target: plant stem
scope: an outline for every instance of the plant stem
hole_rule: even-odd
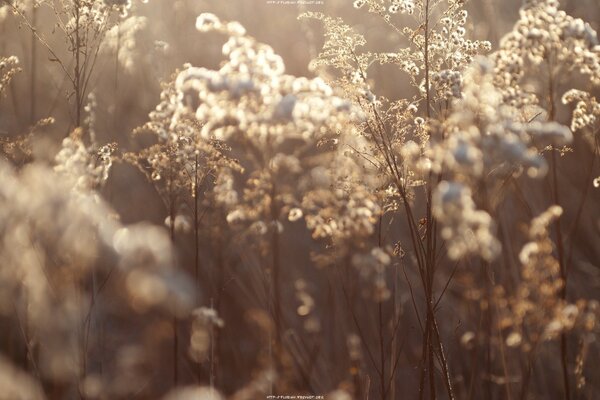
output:
[[[175,196],[173,184],[173,176],[171,176],[175,173],[171,170],[169,178],[169,214],[170,220],[169,229],[171,242],[174,246],[175,240]],[[177,317],[173,316],[172,322],[173,334],[173,347],[172,351],[173,359],[173,378],[174,386],[177,386],[178,382],[178,350],[179,346],[178,339],[178,324]]]
[[[83,103],[81,81],[82,83],[81,71],[81,63],[80,59],[81,51],[81,36],[80,32],[81,12],[81,0],[75,0],[75,46],[73,50],[75,57],[74,75],[75,79],[75,97],[76,127],[81,127],[82,111],[82,107]]]
[[[272,283],[273,299],[272,297],[275,327],[277,351],[281,351],[281,321],[281,305],[280,268],[280,240],[278,226],[278,218],[279,214],[277,206],[276,191],[276,186],[273,178],[272,182],[271,195],[271,221],[272,225],[271,244],[271,251]]]
[[[36,114],[36,98],[37,70],[37,39],[35,34],[32,30],[31,35],[31,57],[30,64],[31,62],[30,79],[30,122],[31,126],[35,124]],[[37,30],[37,24],[38,10],[36,5],[32,3],[32,26]]]
[[[564,244],[562,234],[561,220],[559,216],[555,221],[556,241],[560,274],[563,284],[560,294],[562,299],[566,301],[567,293],[567,282],[568,274],[567,265],[565,265],[565,257]],[[571,400],[568,366],[568,354],[567,337],[566,332],[562,331],[560,339],[560,347],[562,374],[565,396],[566,400]],[[556,115],[556,109],[554,100],[555,94],[555,86],[552,59],[551,54],[548,58],[548,92],[549,120],[554,122]],[[551,152],[552,192],[553,200],[554,204],[560,206],[558,179],[558,171],[556,153],[556,149],[552,145]]]

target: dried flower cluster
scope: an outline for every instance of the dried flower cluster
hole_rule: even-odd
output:
[[[97,283],[102,275],[106,279],[113,273],[123,277],[126,283],[113,289],[112,295],[121,296],[134,309],[162,308],[178,315],[187,313],[194,294],[174,269],[174,260],[168,238],[163,232],[144,226],[122,226],[112,212],[89,188],[79,187],[76,195],[72,189],[81,183],[79,179],[74,183],[43,165],[31,165],[18,172],[2,163],[2,211],[1,215],[2,259],[0,294],[3,315],[16,317],[13,321],[24,329],[28,354],[35,367],[36,374],[62,382],[71,382],[86,371],[86,348],[95,335],[81,335],[90,329],[90,318],[95,298],[102,290]],[[101,311],[106,317],[119,315],[124,311],[121,305],[114,309],[106,308]],[[115,382],[106,382],[105,390],[117,390]],[[108,263],[98,263],[106,257],[113,260]],[[97,173],[93,167],[88,172],[93,176]],[[77,166],[76,172],[84,172]]]
[[[237,190],[236,186],[224,178],[219,184],[219,196],[230,210],[227,219],[231,224],[248,223],[251,232],[262,235],[274,229],[281,229],[280,217],[289,215],[293,221],[302,216],[301,205],[303,192],[315,181],[327,179],[319,176],[319,170],[310,170],[319,167],[321,143],[335,140],[353,113],[348,103],[333,95],[332,89],[320,79],[297,78],[285,74],[283,61],[269,46],[259,43],[247,35],[239,24],[222,22],[214,15],[204,14],[198,17],[196,26],[201,32],[216,31],[229,35],[229,39],[223,46],[223,53],[228,59],[218,71],[191,67],[182,71],[177,78],[176,86],[183,108],[183,113],[190,109],[201,124],[200,137],[206,141],[218,140],[231,147],[233,154],[239,155],[246,174],[238,193],[225,195],[222,189]],[[176,114],[174,124],[178,123],[180,116]]]
[[[520,11],[520,18],[511,32],[503,38],[499,49],[495,54],[497,81],[498,86],[504,90],[505,102],[518,106],[538,101],[534,96],[521,88],[524,78],[531,73],[539,74],[540,69],[551,79],[558,80],[557,76],[577,73],[587,77],[592,84],[596,85],[600,83],[600,50],[597,34],[589,24],[580,19],[572,17],[560,8],[557,0],[544,0],[542,1],[527,1]]]
[[[9,57],[4,57],[0,58],[0,96],[4,93],[14,75],[20,71],[18,58],[14,56]]]
[[[145,30],[147,23],[147,18],[139,16],[130,16],[111,28],[107,31],[103,40],[102,47],[103,51],[109,52],[115,54],[119,63],[125,71],[131,73],[135,72],[135,66],[139,59],[140,59],[138,37],[141,31]]]
[[[279,53],[304,56],[276,37],[267,45],[240,23],[204,11],[205,5],[176,0],[171,9],[142,0],[0,0],[0,49],[17,55],[0,59],[0,399],[121,399],[144,398],[216,400],[324,396],[335,400],[417,398],[596,398],[599,373],[592,367],[598,344],[600,308],[598,295],[596,193],[600,147],[600,43],[592,25],[561,10],[557,0],[524,0],[516,23],[495,48],[479,34],[499,34],[494,20],[479,24],[470,17],[490,10],[490,4],[468,4],[463,0],[357,0],[334,3],[327,9],[341,18],[299,5],[301,24],[321,23],[324,35],[320,44],[311,33],[310,77],[298,76]],[[148,85],[152,68],[171,72],[161,85]],[[214,4],[224,14],[239,12],[236,2]],[[149,42],[162,57],[148,63]],[[20,27],[28,40],[9,42]],[[195,36],[183,39],[184,24]]]
[[[548,166],[535,147],[543,148],[548,145],[564,145],[570,143],[572,135],[569,129],[555,123],[520,123],[518,114],[511,108],[503,104],[501,92],[493,86],[493,64],[486,59],[478,59],[465,74],[466,86],[461,97],[453,103],[453,111],[444,123],[443,130],[444,139],[432,145],[426,154],[431,155],[425,164],[438,174],[444,174],[445,181],[439,185],[434,200],[434,214],[445,228],[440,233],[448,242],[450,257],[456,259],[470,252],[478,253],[489,261],[500,253],[499,242],[494,238],[492,218],[489,214],[492,199],[496,200],[500,194],[495,192],[493,179],[501,181],[524,168],[530,177],[543,177],[547,171]],[[488,211],[476,210],[472,192],[483,187],[482,204]]]
[[[529,228],[530,241],[523,246],[519,254],[519,259],[522,265],[521,275],[523,280],[520,287],[508,298],[505,289],[500,286],[495,289],[494,296],[501,312],[498,322],[500,329],[510,331],[506,340],[508,347],[523,347],[525,352],[531,352],[541,342],[557,339],[561,333],[581,328],[584,332],[595,332],[598,328],[599,306],[596,301],[588,302],[580,300],[575,304],[571,304],[561,299],[560,293],[564,288],[565,283],[560,277],[560,267],[553,254],[553,244],[549,237],[549,226],[556,219],[560,217],[563,211],[559,206],[553,206],[533,220]]]

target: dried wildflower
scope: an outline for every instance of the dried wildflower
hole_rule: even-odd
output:
[[[505,341],[509,347],[530,348],[540,341],[554,340],[562,334],[576,329],[586,331],[585,323],[582,317],[587,306],[585,301],[581,300],[574,304],[569,303],[560,296],[564,283],[560,277],[560,266],[553,254],[553,244],[550,238],[549,227],[562,213],[562,209],[557,206],[553,206],[532,220],[529,229],[529,241],[522,247],[519,257],[522,266],[521,273],[522,280],[518,287],[508,293],[502,288],[497,288],[495,301],[506,306],[501,308],[499,322],[501,329],[511,329]]]
[[[332,168],[321,166],[314,167],[310,172],[310,176],[306,178],[307,186],[307,191],[302,201],[307,226],[315,239],[322,240],[331,245],[334,251],[331,258],[326,256],[320,259],[320,264],[332,262],[336,257],[344,257],[355,245],[359,248],[363,246],[364,241],[374,233],[378,218],[381,213],[381,208],[377,193],[370,188],[375,187],[375,180],[366,170],[358,154],[344,149],[349,148],[359,149],[362,145],[360,137],[351,137],[342,139],[338,144],[339,150],[330,161]],[[359,182],[359,176],[364,180]]]
[[[76,129],[71,135],[63,140],[62,147],[55,159],[55,171],[62,175],[67,179],[72,182],[74,189],[82,192],[91,189],[95,189],[106,181],[112,164],[112,155],[116,149],[116,146],[112,144],[97,149],[95,142],[90,146],[86,146],[83,142],[82,133],[82,129]]]
[[[511,32],[502,39],[499,50],[493,55],[496,65],[497,85],[503,89],[505,102],[517,106],[534,103],[538,100],[520,86],[531,73],[535,79],[540,79],[539,66],[543,64],[547,67],[547,79],[558,80],[573,72],[578,73],[588,78],[592,84],[600,84],[600,54],[598,50],[598,38],[591,26],[580,19],[572,17],[558,8],[559,4],[557,0],[545,0],[541,1],[529,1],[524,4],[520,12],[520,18]]]
[[[0,23],[3,23],[5,19],[9,16],[10,10],[8,6],[4,4],[0,4]]]
[[[517,332],[511,332],[506,339],[506,345],[510,347],[517,347],[521,345],[522,341],[522,335]]]
[[[441,234],[448,244],[448,253],[450,258],[457,259],[471,253],[475,253],[487,260],[492,260],[500,253],[500,244],[493,234],[494,226],[490,215],[484,211],[477,210],[473,201],[470,189],[458,183],[444,181],[439,184],[434,196],[433,211],[435,216],[443,226]]]
[[[18,16],[23,25],[31,30],[34,38],[48,50],[52,56],[52,61],[58,65],[70,87],[72,96],[68,96],[72,101],[74,121],[76,127],[82,127],[83,110],[88,93],[89,85],[87,84],[94,73],[95,66],[106,34],[113,26],[118,25],[119,18],[114,17],[115,13],[119,13],[124,18],[131,6],[131,0],[106,0],[102,1],[88,0],[68,1],[38,0],[34,2],[10,1],[4,0],[2,3],[8,6],[14,14]],[[52,24],[53,28],[51,33],[60,33],[66,46],[66,52],[51,45],[52,41],[47,36],[36,24],[28,14],[30,8],[38,8],[42,6],[47,7],[53,16]]]
[[[196,309],[192,312],[192,326],[189,349],[188,351],[193,360],[197,362],[202,362],[208,358],[211,345],[213,345],[215,332],[214,332],[215,328],[222,328],[224,324],[223,320],[218,317],[216,310],[212,308],[201,307]]]
[[[289,221],[294,222],[302,218],[303,217],[303,213],[301,209],[299,208],[292,208],[289,213],[288,216]]]
[[[355,0],[353,4],[354,8],[359,9],[363,7],[367,2],[366,0]]]
[[[440,31],[432,29],[428,32],[428,56],[426,61],[423,49],[425,41],[422,30],[424,21],[417,21],[422,24],[415,29],[396,27],[379,1],[368,1],[368,12],[384,17],[385,23],[409,39],[410,47],[395,52],[375,53],[361,50],[368,44],[364,36],[342,21],[317,13],[305,13],[300,18],[314,18],[324,23],[326,40],[321,52],[312,63],[312,67],[326,67],[334,71],[335,84],[343,88],[349,98],[353,99],[363,112],[363,119],[360,128],[368,143],[356,150],[362,154],[380,171],[385,171],[389,182],[382,184],[388,189],[382,192],[385,199],[385,211],[397,210],[399,204],[412,198],[412,189],[424,185],[426,181],[423,171],[431,168],[429,160],[421,157],[428,147],[431,125],[429,120],[418,114],[419,104],[426,100],[434,107],[435,102],[446,103],[452,98],[462,97],[463,83],[462,72],[478,53],[489,51],[490,43],[466,40],[466,13],[461,2],[449,2],[440,21]],[[411,84],[420,91],[420,97],[392,101],[374,94],[368,78],[368,69],[376,63],[395,65],[408,74]],[[422,6],[412,1],[399,1],[393,0],[389,11],[411,13]],[[429,81],[430,88],[425,88],[425,81]],[[434,95],[429,98],[428,92]]]
[[[138,63],[141,56],[139,43],[139,36],[140,32],[147,28],[147,20],[145,17],[137,16],[132,16],[125,19],[118,24],[109,29],[106,33],[101,44],[103,52],[112,53],[116,54],[118,62],[126,72],[131,73],[135,72],[136,63]]]
[[[14,305],[21,321],[25,319],[35,344],[39,348],[38,361],[41,374],[50,379],[67,382],[80,376],[81,361],[83,356],[81,338],[78,332],[85,328],[90,298],[97,294],[88,283],[97,273],[105,273],[113,269],[123,275],[125,284],[116,288],[114,295],[121,296],[125,301],[119,303],[119,310],[105,308],[106,313],[122,313],[128,306],[130,311],[158,308],[180,315],[189,312],[193,292],[186,279],[173,269],[174,259],[168,238],[163,230],[154,230],[146,225],[124,227],[113,217],[113,213],[89,186],[84,190],[72,190],[77,183],[64,167],[57,172],[36,162],[25,167],[17,173],[4,164],[0,165],[2,170],[0,228],[2,263],[0,269],[0,314],[12,316],[15,309],[5,305]],[[101,262],[101,254],[111,255],[112,261]]]
[[[96,102],[94,94],[90,92],[89,101],[85,109],[88,114],[85,120],[89,133],[91,144],[85,145],[83,135],[84,131],[80,128],[75,129],[68,137],[63,140],[61,148],[55,157],[55,163],[54,170],[72,182],[74,189],[82,192],[91,189],[96,189],[107,181],[113,160],[113,155],[116,150],[116,144],[112,143],[99,147],[95,138],[95,112]]]
[[[575,106],[572,116],[571,124],[571,128],[574,132],[584,130],[585,128],[589,128],[593,129],[600,120],[600,104],[594,96],[587,92],[574,89],[568,91],[563,95],[562,100],[563,104],[574,104]]]
[[[20,71],[18,57],[12,56],[7,58],[1,57],[0,60],[0,95],[2,95],[10,83],[14,75]]]
[[[450,254],[453,259],[474,251],[489,260],[499,253],[499,242],[494,238],[492,221],[488,213],[476,210],[477,206],[472,198],[472,189],[484,184],[492,188],[490,180],[494,176],[501,179],[525,166],[530,177],[542,177],[547,169],[547,165],[534,146],[542,148],[549,144],[562,145],[571,142],[572,134],[568,128],[556,123],[533,122],[528,124],[521,123],[517,114],[510,108],[503,105],[501,92],[493,85],[493,65],[486,59],[478,59],[465,73],[466,83],[462,97],[453,102],[452,112],[444,124],[444,140],[432,143],[425,153],[427,162],[421,161],[419,165],[431,168],[436,173],[442,173],[451,181],[440,183],[435,198],[434,215],[443,223],[442,236],[451,241]],[[457,213],[455,218],[451,213]]]
[[[186,231],[196,227],[199,222],[197,215],[186,216],[197,212],[197,205],[203,201],[202,192],[204,184],[209,183],[214,184],[213,191],[217,200],[228,204],[236,200],[231,198],[231,186],[227,186],[232,172],[241,170],[239,164],[228,156],[229,148],[208,138],[201,137],[198,133],[202,128],[202,123],[179,106],[180,99],[174,81],[164,83],[160,102],[150,114],[150,121],[133,132],[137,136],[147,133],[152,135],[158,143],[135,154],[130,152],[124,156],[125,160],[134,164],[153,182],[166,206],[168,211],[165,222],[168,226],[180,231]]]
[[[234,23],[222,21],[212,14],[202,14],[197,20],[197,28],[203,32],[214,30],[228,35],[229,39],[223,46],[223,54],[229,58],[218,71],[192,67],[184,70],[177,77],[176,86],[181,104],[181,112],[189,109],[202,124],[200,135],[206,140],[217,140],[225,142],[234,150],[243,146],[251,149],[249,157],[242,161],[247,172],[242,193],[236,194],[232,193],[233,184],[229,179],[224,181],[230,188],[227,197],[227,205],[232,207],[227,218],[230,223],[244,222],[251,232],[262,235],[275,228],[281,230],[280,216],[286,209],[292,220],[302,217],[296,207],[302,200],[293,184],[313,161],[303,156],[308,148],[316,148],[320,140],[336,133],[350,118],[348,104],[332,94],[332,89],[320,79],[309,80],[285,75],[283,61],[271,48],[254,40]],[[225,186],[219,185],[219,190]]]
[[[213,30],[217,30],[221,29],[222,25],[220,21],[216,15],[209,13],[204,13],[197,17],[196,24],[196,29],[202,32],[207,32]]]
[[[555,122],[542,123],[538,121],[534,121],[526,126],[525,129],[529,135],[531,135],[533,142],[541,148],[551,145],[557,147],[563,146],[571,143],[573,136],[571,130],[565,126]]]
[[[415,0],[392,0],[392,4],[389,8],[389,13],[394,14],[400,12],[400,13],[412,15],[415,10]]]
[[[362,355],[361,340],[359,336],[355,334],[348,334],[346,341],[346,345],[348,349],[348,353],[351,360],[358,361],[362,359]]]

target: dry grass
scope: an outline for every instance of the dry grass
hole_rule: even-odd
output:
[[[600,313],[598,255],[598,136],[600,132],[600,49],[597,7],[584,1],[529,0],[517,5],[491,0],[478,5],[459,0],[330,0],[318,5],[277,5],[261,0],[209,4],[187,1],[2,0],[0,6],[0,290],[0,399],[264,399],[271,398],[384,399],[591,399],[600,396],[597,341]],[[255,23],[259,15],[272,21],[269,26]]]

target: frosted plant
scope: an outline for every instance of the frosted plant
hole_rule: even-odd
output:
[[[329,67],[334,69],[341,85],[346,86],[353,86],[356,92],[370,93],[368,86],[368,70],[375,63],[396,65],[410,77],[412,84],[421,89],[425,94],[425,80],[434,88],[437,99],[445,99],[451,97],[460,97],[461,78],[460,71],[471,62],[474,56],[491,50],[491,43],[484,41],[473,41],[466,38],[466,28],[467,14],[462,1],[432,2],[398,1],[394,0],[388,9],[382,0],[366,0],[354,3],[357,8],[368,5],[367,10],[381,17],[391,30],[402,38],[409,41],[410,46],[397,52],[378,53],[360,50],[368,44],[365,37],[340,19],[326,16],[320,13],[305,13],[300,18],[312,18],[322,21],[325,27],[326,40],[321,53],[311,64],[312,68]],[[415,22],[422,25],[416,28],[404,27],[399,26],[393,16],[398,12],[414,15]],[[426,16],[430,25],[425,39],[423,27]],[[434,10],[439,15],[434,22]]]
[[[191,358],[197,362],[202,362],[209,359],[213,362],[214,354],[214,349],[211,353],[211,346],[214,346],[215,329],[224,328],[224,321],[219,317],[216,310],[212,308],[201,307],[196,309],[192,313],[192,324],[189,348],[188,352]]]
[[[399,205],[412,199],[414,188],[427,185],[427,180],[416,163],[427,148],[431,133],[432,119],[439,115],[442,119],[451,99],[462,97],[462,72],[477,54],[488,51],[491,46],[489,42],[467,40],[465,27],[467,14],[462,1],[431,2],[394,1],[388,8],[382,0],[367,0],[354,6],[366,6],[368,12],[378,15],[393,32],[409,42],[409,46],[396,52],[378,53],[361,50],[368,45],[365,37],[340,19],[331,18],[319,13],[306,13],[301,17],[318,19],[324,23],[326,39],[321,54],[310,64],[315,68],[331,70],[334,74],[336,84],[345,89],[347,94],[362,108],[366,116],[361,128],[370,145],[365,154],[389,177],[385,210],[396,211]],[[419,90],[420,95],[409,99],[390,100],[374,94],[369,78],[369,68],[376,63],[387,65],[395,65],[407,74],[412,85]],[[398,26],[393,14],[400,11],[412,15],[418,27],[412,28]]]
[[[477,254],[487,260],[492,260],[500,253],[500,245],[493,233],[493,224],[491,216],[485,211],[477,210],[469,188],[459,183],[443,181],[438,185],[433,198],[433,211],[435,218],[443,225],[440,234],[447,241],[448,249],[448,254],[451,259],[458,259],[470,253]]]
[[[4,22],[4,20],[8,17],[10,13],[10,8],[3,4],[0,4],[0,22]]]
[[[600,104],[594,96],[587,92],[575,89],[571,89],[564,94],[562,98],[563,104],[574,105],[571,122],[571,128],[573,132],[579,132],[589,143],[594,153],[594,157],[597,153],[600,145],[598,135],[600,132]],[[598,179],[596,179],[593,184],[598,188]]]
[[[333,137],[350,117],[350,110],[347,103],[333,95],[331,88],[319,79],[310,80],[285,75],[283,61],[271,48],[246,35],[244,29],[237,23],[220,21],[215,15],[203,14],[198,19],[197,26],[200,31],[215,30],[229,35],[229,39],[223,47],[223,54],[229,58],[217,72],[201,68],[188,68],[180,73],[176,82],[184,108],[193,110],[197,119],[203,124],[199,134],[204,138],[222,141],[231,147],[236,155],[243,145],[247,154],[241,162],[247,171],[243,192],[226,198],[240,202],[229,204],[233,207],[227,219],[232,223],[244,222],[250,226],[252,232],[263,235],[274,229],[281,229],[280,219],[299,206],[302,199],[293,184],[310,165],[317,166],[317,155],[311,156],[310,152],[318,151],[317,145],[329,137]]]
[[[575,106],[571,124],[571,129],[574,131],[578,131],[587,128],[594,128],[600,118],[600,103],[589,93],[576,89],[572,89],[564,94],[562,100],[564,104],[572,104]]]
[[[520,18],[511,32],[502,39],[499,50],[494,54],[498,86],[504,89],[505,102],[516,106],[535,103],[537,100],[533,93],[523,90],[522,85],[528,79],[540,79],[540,76],[548,80],[551,93],[541,93],[550,96],[548,111],[554,115],[553,105],[556,87],[559,83],[572,73],[577,73],[584,76],[593,84],[600,84],[600,47],[596,33],[589,24],[580,19],[572,17],[559,9],[559,2],[555,0],[526,1],[520,11]],[[551,120],[555,116],[550,114]]]
[[[494,85],[493,63],[480,57],[465,73],[465,85],[462,98],[452,102],[451,112],[442,127],[444,139],[438,142],[434,141],[425,153],[426,157],[420,161],[420,166],[427,167],[451,181],[439,184],[434,200],[434,214],[443,225],[442,236],[449,241],[449,256],[456,259],[471,252],[478,253],[489,261],[499,254],[499,244],[493,233],[494,228],[489,212],[494,211],[490,199],[499,202],[499,185],[507,178],[524,168],[530,177],[543,177],[547,171],[547,164],[537,151],[549,145],[564,146],[572,140],[571,130],[554,122],[543,123],[539,122],[521,123],[519,114],[509,106],[503,105],[502,93]],[[472,193],[484,187],[483,207],[488,211],[477,211]],[[492,178],[499,180],[496,185]]]
[[[90,80],[99,55],[101,46],[108,31],[118,23],[119,18],[127,15],[127,11],[131,5],[131,1],[111,0],[102,1],[88,0],[37,0],[33,3],[25,2],[14,2],[7,0],[0,0],[0,4],[3,4],[10,9],[31,32],[34,37],[50,54],[53,60],[60,68],[61,73],[69,81],[72,96],[74,123],[75,127],[82,127],[85,104],[89,90]],[[64,56],[60,50],[52,47],[51,42],[45,32],[37,26],[35,21],[28,16],[27,12],[31,7],[48,9],[53,15],[53,26],[52,35],[59,31],[64,37],[68,56]]]
[[[303,319],[303,329],[309,334],[318,334],[322,329],[321,322],[317,314],[315,298],[313,295],[313,285],[303,279],[299,279],[294,282],[295,295],[298,306],[295,313]]]
[[[388,9],[390,13],[394,14],[399,12],[405,14],[413,14],[415,10],[415,1],[413,0],[392,0],[392,4]]]
[[[107,306],[102,308],[104,317],[118,315],[127,310],[134,313],[158,309],[180,316],[188,315],[194,296],[189,282],[173,269],[174,259],[168,237],[163,230],[143,225],[125,226],[119,223],[110,209],[90,190],[73,192],[73,182],[41,164],[33,163],[16,172],[5,164],[1,164],[0,207],[1,266],[0,271],[0,313],[14,318],[25,329],[27,353],[41,375],[57,382],[77,382],[78,377],[86,374],[87,349],[95,335],[90,332],[90,317],[99,289],[94,282],[96,274],[109,274],[113,271],[122,277],[123,284],[114,286],[112,294],[124,298],[116,310]],[[113,384],[107,381],[107,388]]]
[[[218,179],[215,189],[215,198],[225,201],[219,205],[226,211],[226,220],[238,237],[236,246],[245,245],[245,251],[251,250],[264,266],[260,273],[265,273],[270,281],[269,296],[266,300],[274,321],[275,357],[280,359],[285,351],[281,345],[285,317],[282,310],[284,289],[282,275],[290,272],[282,270],[283,262],[280,244],[287,233],[288,224],[299,223],[304,215],[311,229],[317,232],[323,225],[318,220],[308,221],[315,212],[306,195],[316,185],[320,191],[331,190],[327,181],[331,175],[322,164],[332,165],[343,131],[354,132],[350,122],[357,117],[355,109],[334,93],[333,89],[320,78],[311,79],[286,75],[283,60],[270,47],[255,40],[237,22],[226,22],[211,14],[202,14],[197,19],[196,28],[202,32],[218,32],[227,36],[222,52],[226,59],[218,70],[193,67],[182,70],[175,81],[181,104],[181,113],[192,112],[201,125],[200,138],[224,143],[238,159],[243,171],[232,171]],[[336,201],[341,204],[343,199],[356,195],[359,202],[361,195],[348,189],[347,193],[339,192]],[[354,222],[339,228],[348,229]],[[333,178],[330,182],[333,186],[338,184]],[[360,217],[365,220],[373,217]],[[176,115],[174,123],[180,118]]]
[[[556,122],[559,116],[557,103],[564,89],[569,91],[563,96],[563,101],[576,103],[571,128],[577,128],[588,121],[581,116],[581,111],[589,106],[580,93],[575,91],[578,81],[585,85],[587,89],[600,84],[600,47],[596,33],[589,24],[578,18],[574,18],[559,8],[559,2],[555,0],[525,1],[520,11],[520,17],[513,29],[500,41],[500,48],[493,56],[495,63],[496,85],[503,93],[503,102],[523,110],[530,108],[536,110],[536,115],[523,117],[525,123],[534,118]],[[553,222],[556,236],[556,248],[559,276],[565,283],[568,279],[571,260],[567,249],[572,238],[564,235],[561,217],[556,217]],[[547,143],[551,162],[550,186],[552,203],[561,206],[560,187],[558,167],[559,163],[557,154],[564,154],[565,150],[564,143]],[[563,383],[566,397],[570,398],[567,330],[559,332],[561,337],[560,344]],[[544,128],[538,123],[531,132],[535,138],[540,132],[546,137],[566,138],[573,135],[557,124],[548,125]],[[564,302],[567,298],[567,286],[557,294]],[[594,153],[598,150],[594,134],[591,141]],[[584,191],[581,205],[586,196]],[[575,225],[580,222],[577,216]]]
[[[14,56],[8,57],[0,57],[0,95],[3,95],[6,89],[10,83],[14,75],[20,71],[18,58]]]
[[[135,66],[140,57],[139,50],[139,38],[140,32],[147,28],[147,18],[139,16],[131,16],[111,28],[106,33],[102,43],[102,51],[116,54],[116,58],[125,71],[129,73],[135,72]]]
[[[436,242],[437,228],[433,213],[433,189],[441,179],[431,168],[431,159],[425,156],[431,147],[430,142],[437,143],[443,134],[439,128],[447,116],[451,100],[462,97],[464,81],[462,73],[476,56],[492,49],[489,42],[468,39],[466,30],[467,14],[463,1],[397,1],[367,0],[354,5],[380,18],[384,27],[388,27],[396,41],[403,40],[407,47],[390,52],[370,51],[366,37],[339,18],[332,18],[319,13],[305,13],[302,17],[320,20],[325,26],[325,41],[322,51],[311,63],[311,67],[330,74],[332,79],[363,112],[364,118],[357,124],[367,144],[358,151],[377,172],[381,180],[378,185],[379,206],[383,212],[379,217],[379,230],[385,217],[407,228],[411,250],[409,257],[420,275],[426,295],[427,314],[423,331],[423,358],[421,362],[420,394],[424,393],[426,369],[434,369],[433,359],[437,357],[441,365],[448,397],[454,398],[440,336],[432,332],[436,317],[431,305],[435,302],[431,288],[438,261]],[[394,66],[407,75],[418,94],[410,98],[390,99],[376,95],[370,69],[376,64]],[[410,15],[411,27],[403,27],[399,24],[406,18],[398,18],[399,13]],[[397,242],[393,253],[399,257],[405,254],[402,243]],[[489,231],[485,236],[490,246],[499,247]],[[379,390],[382,397],[386,396],[387,387],[381,383]],[[480,220],[480,233],[490,227]],[[387,298],[386,291],[380,291],[379,300]],[[385,381],[384,372],[379,371],[381,380]],[[430,384],[434,385],[434,377],[429,376]]]
[[[202,123],[195,118],[194,114],[181,109],[179,95],[173,80],[164,84],[161,94],[161,101],[151,113],[149,122],[134,131],[134,135],[150,134],[156,144],[135,153],[126,153],[123,158],[138,167],[155,186],[166,208],[165,225],[169,228],[171,240],[175,240],[176,233],[186,233],[193,230],[195,286],[200,285],[200,264],[201,226],[204,215],[213,206],[211,188],[215,188],[214,194],[218,198],[218,190],[220,183],[234,171],[240,171],[241,167],[229,155],[229,148],[220,142],[202,137],[199,133],[202,129]],[[190,352],[193,360],[199,363],[205,361],[206,343],[199,341],[206,330],[195,321],[194,326],[196,334],[191,343]],[[178,329],[177,322],[174,322],[175,361],[178,346],[177,333]],[[173,366],[174,380],[178,379],[178,366],[176,360]],[[208,226],[209,231],[215,227]]]
[[[363,292],[364,297],[381,301],[389,299],[389,291],[386,276],[391,264],[390,251],[373,245],[371,240],[376,234],[383,210],[382,201],[381,179],[377,174],[378,170],[362,157],[370,148],[364,139],[349,127],[345,134],[340,135],[332,145],[333,153],[322,159],[322,165],[311,168],[310,172],[299,181],[299,189],[305,193],[301,205],[306,223],[314,239],[324,244],[323,248],[311,256],[318,267],[331,267],[348,259],[365,286]],[[296,214],[293,208],[287,218],[293,220]]]
[[[112,163],[113,154],[116,149],[116,144],[110,144],[98,148],[94,142],[90,146],[86,146],[83,141],[83,130],[78,128],[66,138],[63,141],[61,149],[55,157],[56,164],[54,170],[61,175],[72,184],[75,190],[83,192],[97,188],[107,180]]]
[[[501,305],[499,323],[501,329],[509,332],[506,337],[507,345],[511,347],[520,347],[526,352],[535,352],[539,343],[557,339],[562,332],[578,329],[584,332],[597,333],[598,307],[595,301],[578,300],[575,304],[565,301],[561,295],[565,283],[561,278],[559,263],[553,254],[553,244],[550,238],[549,225],[563,213],[559,206],[553,206],[532,220],[529,230],[529,241],[522,248],[519,254],[519,260],[522,266],[520,273],[522,278],[520,285],[508,294],[503,286],[496,288],[495,294]]]
[[[463,92],[463,97],[453,102],[450,114],[443,126],[444,139],[432,145],[426,154],[432,157],[421,165],[429,166],[437,173],[450,171],[457,179],[471,183],[492,173],[500,174],[499,168],[511,170],[522,165],[530,177],[543,176],[547,169],[546,163],[538,153],[536,146],[543,148],[549,144],[565,145],[573,138],[568,129],[555,123],[521,123],[519,114],[511,108],[503,105],[501,92],[494,86],[493,63],[484,58],[478,58],[465,73],[466,86]]]
[[[35,125],[31,127],[27,133],[21,135],[1,137],[0,140],[0,154],[3,159],[16,166],[20,166],[28,163],[34,161],[33,152],[33,141],[35,134],[42,132],[47,128],[53,125],[55,121],[54,118],[47,118],[38,121]]]
[[[490,263],[501,254],[500,242],[495,233],[495,212],[505,192],[502,186],[525,171],[532,178],[544,177],[549,167],[539,151],[549,148],[559,148],[569,144],[573,136],[570,129],[554,121],[555,110],[549,112],[550,122],[535,121],[517,106],[538,104],[537,96],[520,88],[526,81],[522,71],[526,64],[539,61],[524,60],[534,52],[523,42],[508,47],[511,35],[518,36],[520,27],[507,36],[500,51],[492,55],[494,63],[477,56],[491,50],[490,42],[467,39],[467,12],[462,1],[394,1],[367,0],[354,2],[355,7],[380,17],[383,25],[409,44],[407,48],[392,52],[372,52],[364,35],[340,19],[332,18],[319,13],[307,13],[302,16],[322,21],[325,28],[325,42],[321,52],[310,65],[328,75],[365,114],[359,125],[369,147],[361,152],[387,180],[381,184],[382,208],[395,222],[399,211],[403,211],[412,249],[409,255],[418,267],[426,295],[430,297],[438,262],[438,251],[444,251],[453,260],[475,255]],[[411,98],[392,100],[376,95],[376,83],[370,74],[374,63],[396,66],[407,75],[419,94]],[[574,23],[568,30],[572,36],[562,44],[561,62],[569,66],[567,49],[579,52],[575,63],[580,73],[594,81],[595,40],[587,27]],[[426,349],[431,346],[431,324],[435,324],[435,310],[428,310],[423,335],[423,357],[430,356],[428,368],[433,369],[431,353],[440,361],[449,398],[453,395],[442,347]],[[421,362],[420,394],[424,395],[426,362],[425,358]],[[400,27],[397,22],[413,18],[416,27]],[[437,228],[443,241],[442,250],[437,249]],[[440,340],[437,332],[432,341]],[[521,22],[527,24],[527,16]],[[427,304],[435,302],[431,297]]]
[[[158,143],[137,153],[127,153],[124,158],[138,166],[156,186],[168,212],[168,226],[172,226],[171,221],[181,220],[185,214],[193,213],[192,217],[196,222],[192,224],[196,230],[199,223],[199,206],[204,200],[202,190],[208,180],[212,183],[220,180],[222,171],[239,171],[240,167],[235,160],[228,156],[229,149],[220,143],[202,137],[198,134],[202,128],[202,124],[192,115],[180,109],[178,95],[175,86],[175,82],[171,81],[163,85],[160,104],[150,114],[150,121],[135,131],[135,135],[150,133]]]

